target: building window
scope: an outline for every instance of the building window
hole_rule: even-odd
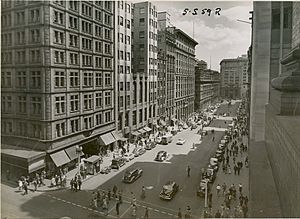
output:
[[[102,73],[100,72],[96,72],[95,75],[95,79],[96,87],[102,87],[102,82],[103,78],[102,77]]]
[[[21,25],[25,24],[25,11],[19,11],[21,12],[16,12],[15,16],[16,20],[15,18],[15,24],[17,25]]]
[[[139,122],[142,123],[143,122],[142,111],[144,110],[140,109],[139,112]]]
[[[40,21],[40,10],[38,9],[33,9],[29,11],[29,23],[35,23]]]
[[[70,65],[78,65],[78,54],[76,53],[71,53],[69,54],[70,58]]]
[[[70,112],[75,112],[79,110],[79,95],[71,95],[70,98]]]
[[[104,61],[104,65],[105,63],[104,67],[108,69],[111,69],[112,67],[112,63],[111,65],[112,61],[111,63],[112,60],[109,58],[105,58]]]
[[[55,102],[56,114],[61,114],[65,113],[65,97],[63,96],[57,96],[59,97],[55,97]]]
[[[69,8],[72,10],[77,11],[78,9],[78,1],[76,0],[70,0],[69,3]]]
[[[93,123],[93,119],[90,115],[89,117],[85,117],[84,120],[84,127],[85,129],[89,129],[93,127],[92,121]]]
[[[78,18],[70,16],[69,17],[69,27],[73,29],[78,29]]]
[[[124,35],[121,33],[119,33],[118,36],[118,42],[119,42],[123,43],[124,41]]]
[[[83,82],[83,86],[88,87],[93,86],[93,73],[89,72],[85,72],[87,73],[84,73]]]
[[[93,100],[93,95],[91,94],[85,94],[84,97],[84,110],[89,110],[93,108],[93,104],[92,106]]]
[[[109,111],[107,112],[105,112],[105,123],[107,123],[111,121],[112,119],[111,112]]]
[[[66,134],[66,130],[64,129],[66,129],[65,122],[60,123],[56,124],[56,137],[60,137],[65,135]]]
[[[41,97],[33,97],[31,98],[32,110],[32,114],[36,115],[40,115],[41,113]]]
[[[12,77],[11,72],[1,72],[1,87],[5,88],[9,88],[12,87]]]
[[[102,108],[103,104],[103,102],[102,93],[96,93],[96,108]]]
[[[130,61],[130,52],[126,52],[125,59],[126,57],[126,61]]]
[[[95,35],[101,38],[102,38],[102,27],[97,25],[95,25]]]
[[[130,36],[126,36],[126,40],[125,44],[126,44],[130,45],[131,44],[130,40]]]
[[[95,41],[95,51],[101,53],[102,53],[102,42],[98,41]]]
[[[82,23],[81,28],[82,26],[82,32],[85,33],[92,34],[92,24],[93,23],[89,22],[83,20],[81,21]]]
[[[96,20],[100,22],[102,22],[102,12],[98,10],[95,10],[95,20]]]
[[[111,11],[112,7],[111,4],[112,6],[111,2],[112,3],[111,1],[105,1],[104,4],[104,9],[110,11]]]
[[[41,54],[39,49],[37,50],[30,50],[30,63],[39,63],[41,58]]]
[[[120,26],[123,26],[124,24],[124,20],[122,16],[118,16],[118,22]]]
[[[70,123],[71,129],[71,133],[74,133],[79,131],[79,119],[73,119],[75,120],[71,120]]]
[[[16,87],[23,88],[27,87],[26,86],[26,80],[27,76],[25,71],[17,71],[17,76]]]
[[[21,31],[16,32],[16,44],[19,45],[25,44],[25,30]]]
[[[70,47],[76,47],[74,48],[78,47],[78,36],[76,35],[70,34],[69,36],[70,40],[69,43]]]
[[[104,38],[108,40],[111,40],[111,30],[107,29],[106,28],[104,32],[105,34]]]
[[[111,55],[111,45],[109,44],[104,44],[105,46],[105,50],[103,51],[107,54]]]
[[[85,66],[92,66],[92,56],[90,55],[82,55],[82,65]]]
[[[92,7],[89,6],[85,4],[82,4],[82,10],[81,11],[83,15],[90,17],[92,17]]]
[[[26,62],[26,54],[25,50],[23,51],[17,51],[16,54],[16,63],[23,64]]]
[[[130,20],[126,20],[126,26],[129,30],[130,28]]]
[[[103,67],[102,62],[102,57],[95,57],[95,64],[97,68],[102,68]]]
[[[17,125],[17,133],[21,136],[27,136],[27,129],[28,131],[27,123],[25,122],[18,122]]]
[[[111,92],[110,91],[106,91],[108,92],[105,92],[105,107],[107,107],[111,106],[112,102]]]
[[[112,77],[111,73],[105,73],[105,79],[104,77],[105,83],[105,87],[110,87],[112,84],[112,79],[111,75]]]
[[[59,31],[54,30],[54,42],[59,44],[63,44],[64,42],[64,33]]]
[[[13,133],[12,128],[12,122],[6,122],[8,121],[3,122],[2,120],[1,125],[1,132],[5,134],[11,134]]]
[[[65,87],[65,72],[63,72],[55,71],[55,87]]]
[[[124,66],[123,65],[119,65],[118,68],[118,70],[119,74],[123,74],[124,72]]]
[[[1,98],[2,102],[1,105],[1,109],[3,113],[12,113],[12,97],[10,96],[6,96],[2,95],[2,100]]]
[[[139,21],[140,25],[145,25],[145,18],[140,18]]]
[[[127,95],[126,98],[126,105],[128,109],[130,107],[130,103],[131,99],[130,100],[130,95]]]
[[[96,125],[101,125],[103,123],[102,118],[102,114],[100,113],[98,114],[96,114]]]
[[[30,74],[30,82],[31,88],[40,88],[41,86],[41,72],[39,71],[31,71]]]
[[[26,113],[27,111],[27,100],[26,96],[18,96],[18,109],[19,113]]]
[[[126,74],[130,74],[130,66],[126,66]]]
[[[77,72],[70,72],[70,78],[69,76],[70,80],[70,87],[78,87],[79,85],[79,73]]]
[[[124,100],[123,96],[119,96],[119,100],[118,101],[120,109],[121,108],[125,107],[124,106]]]
[[[145,14],[145,7],[141,7],[139,10],[140,15],[141,14]]]
[[[272,9],[272,29],[279,29],[280,27],[280,9],[278,8],[274,9]]]
[[[30,31],[30,43],[35,43],[40,42],[40,30],[38,29],[33,29],[31,30]]]
[[[56,24],[63,25],[64,23],[64,17],[62,12],[54,11],[54,23]]]
[[[57,63],[64,63],[65,58],[64,60],[64,54],[65,56],[64,52],[60,51],[55,51],[55,55],[54,59],[55,57],[54,62]]]
[[[91,39],[83,38],[82,39],[82,49],[85,50],[92,50],[92,40]]]

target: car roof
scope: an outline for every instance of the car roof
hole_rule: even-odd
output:
[[[161,153],[165,153],[167,151],[159,151],[158,153],[160,154]]]

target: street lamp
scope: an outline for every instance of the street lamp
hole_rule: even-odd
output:
[[[78,173],[80,176],[80,156],[82,151],[82,147],[77,145],[76,148],[76,153],[78,156]]]

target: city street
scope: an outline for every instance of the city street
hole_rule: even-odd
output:
[[[123,198],[123,202],[120,207],[120,218],[132,218],[131,213],[130,202],[132,201],[131,194],[132,191],[137,199],[138,206],[137,211],[137,218],[141,218],[145,212],[145,207],[148,207],[150,218],[174,218],[180,207],[183,215],[188,204],[191,208],[193,216],[198,217],[202,215],[204,204],[204,199],[196,196],[196,192],[199,185],[201,168],[205,168],[210,158],[214,153],[220,140],[225,133],[222,131],[214,131],[215,140],[212,141],[213,134],[209,131],[208,135],[203,137],[200,145],[200,135],[196,134],[199,128],[192,130],[188,129],[178,133],[169,145],[158,145],[153,149],[141,156],[136,158],[119,171],[120,172],[102,184],[96,182],[104,175],[98,175],[85,182],[83,187],[83,191],[75,192],[68,190],[64,190],[40,193],[34,193],[30,192],[28,196],[23,196],[13,190],[17,190],[7,186],[2,186],[2,217],[33,218],[55,217],[56,218],[67,216],[73,218],[105,218],[101,208],[94,210],[90,205],[92,198],[92,192],[98,189],[105,190],[111,189],[115,185],[122,190]],[[174,180],[179,186],[179,191],[171,201],[167,201],[159,199],[159,195],[163,185],[169,180]],[[122,182],[122,177],[126,169],[132,169],[138,167],[143,169],[143,176],[131,184],[126,184]],[[230,117],[235,116],[239,103],[229,106],[223,103],[216,113],[229,113]],[[165,150],[170,155],[166,161],[162,162],[158,162],[154,161],[157,151]],[[107,218],[117,218],[115,205],[116,201],[110,200]],[[217,119],[211,123],[209,127],[224,128],[231,122],[225,120]],[[142,200],[140,198],[142,186],[146,186],[146,198]],[[183,138],[187,140],[184,145],[176,145],[178,138]],[[186,169],[189,164],[191,171],[191,176],[187,178],[187,173]],[[199,144],[197,148],[193,149],[193,143]]]

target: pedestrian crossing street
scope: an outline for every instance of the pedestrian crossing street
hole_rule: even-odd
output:
[[[48,197],[52,199],[63,203],[67,205],[71,205],[80,208],[85,211],[87,211],[87,214],[95,214],[101,218],[135,218],[140,219],[144,218],[146,206],[148,208],[149,218],[162,218],[160,219],[169,218],[177,218],[177,211],[150,203],[145,201],[137,200],[137,207],[136,216],[132,215],[133,211],[131,204],[131,198],[127,197],[123,197],[122,203],[119,208],[119,215],[117,215],[116,206],[116,200],[112,199],[109,203],[108,210],[103,210],[101,207],[95,208],[92,204],[90,200],[86,200],[85,204],[80,203],[76,203],[76,201],[71,201],[49,194],[45,193],[43,195]],[[198,216],[194,216],[193,218],[198,218]],[[80,191],[83,192],[88,192],[86,191]]]

